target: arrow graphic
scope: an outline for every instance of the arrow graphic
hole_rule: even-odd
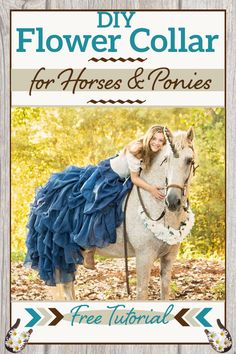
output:
[[[32,327],[42,318],[31,308],[25,308],[26,311],[32,316],[32,320],[30,322],[29,321],[25,327]]]
[[[43,326],[46,325],[47,321],[48,323],[50,319],[51,321],[52,315],[48,312],[47,311],[47,310],[43,308],[37,308],[38,312],[39,310],[40,312],[44,317],[37,325],[39,326]]]
[[[175,315],[175,319],[183,326],[189,326],[198,327],[201,325],[200,324],[205,327],[212,327],[212,326],[205,318],[205,316],[213,309],[211,308],[206,308],[202,309],[196,308],[191,309],[187,308],[183,308]],[[199,322],[196,321],[197,318]]]
[[[39,326],[43,326],[47,324],[51,319],[52,321],[47,325],[50,326],[55,326],[65,317],[55,308],[37,308],[38,312],[39,310],[39,315],[33,308],[25,308],[25,309],[32,317],[31,321],[27,323],[28,324],[24,327],[32,327],[36,325],[36,324]],[[52,320],[54,314],[55,318]]]
[[[176,320],[183,326],[189,326],[189,324],[182,318],[189,309],[190,308],[184,308],[180,310],[175,317]]]
[[[207,314],[208,312],[212,310],[212,308],[204,308],[196,317],[201,324],[205,327],[212,327],[212,325],[204,318]]]
[[[194,327],[198,327],[200,326],[198,322],[194,319],[195,315],[199,312],[200,308],[194,308],[190,310],[185,316],[186,321],[192,326]]]
[[[58,324],[64,317],[56,308],[49,308],[49,310],[57,317],[48,325],[50,326],[54,326]]]

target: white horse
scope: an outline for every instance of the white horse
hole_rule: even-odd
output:
[[[128,200],[126,214],[126,221],[128,244],[127,243],[128,257],[136,257],[137,287],[137,300],[144,300],[148,298],[148,287],[151,271],[154,261],[160,258],[161,273],[161,300],[169,300],[169,289],[171,278],[171,272],[173,264],[176,259],[180,244],[177,237],[177,243],[170,241],[169,243],[157,238],[150,229],[157,229],[164,226],[168,229],[173,231],[173,238],[176,236],[174,230],[179,230],[186,220],[188,211],[187,204],[188,187],[194,168],[193,131],[191,127],[187,132],[178,132],[173,135],[170,131],[167,131],[167,138],[168,142],[155,158],[149,171],[141,171],[142,178],[150,184],[161,186],[166,189],[166,196],[165,201],[156,200],[151,194],[143,190],[140,190],[144,206],[149,215],[153,219],[157,219],[165,209],[165,215],[158,221],[153,221],[146,215],[141,206],[136,185],[132,190]],[[96,249],[97,254],[108,257],[124,257],[124,234],[123,236],[124,225],[122,224],[117,230],[117,242],[101,249]],[[54,292],[54,299],[60,299],[75,300],[74,284],[71,282],[64,284],[58,284]],[[176,231],[180,236],[182,232]],[[172,235],[170,231],[170,240]]]

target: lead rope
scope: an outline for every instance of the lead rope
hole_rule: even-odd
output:
[[[127,291],[128,295],[130,295],[129,278],[128,261],[128,253],[127,244],[128,240],[127,237],[126,220],[126,213],[128,201],[133,187],[132,187],[129,192],[128,191],[127,197],[125,201],[124,210],[124,222],[123,220],[124,226],[123,230],[124,240],[124,251],[125,265],[126,279],[126,283]]]
[[[145,206],[141,196],[140,188],[138,186],[137,189],[139,200],[144,212],[149,219],[153,221],[158,221],[160,220],[164,217],[166,212],[165,207],[164,209],[158,218],[155,219],[151,217]]]

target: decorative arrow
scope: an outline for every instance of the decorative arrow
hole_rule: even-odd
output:
[[[29,321],[25,327],[32,327],[41,319],[41,315],[40,317],[32,308],[25,308],[26,311],[32,316],[32,320],[30,322]]]
[[[205,318],[205,316],[213,309],[211,308],[205,308],[201,310],[202,309],[196,308],[191,309],[187,308],[183,308],[175,315],[175,319],[183,326],[191,326],[198,327],[201,325],[200,324],[205,327],[212,327],[212,326]],[[200,322],[198,322],[194,319],[196,319]],[[198,315],[195,314],[198,313]]]
[[[37,308],[38,312],[39,310],[40,312],[43,316],[44,318],[36,325],[41,326],[45,326],[46,324],[47,323],[48,323],[50,319],[51,321],[52,316],[51,313],[47,312],[48,311],[44,308]]]
[[[50,326],[54,326],[58,324],[64,317],[56,308],[49,308],[49,310],[57,317],[48,325]]]
[[[187,311],[188,313],[189,308],[184,308],[180,310],[175,317],[176,320],[183,326],[189,326],[189,324],[185,321],[184,320],[182,317],[184,316]]]
[[[36,309],[40,312],[40,316],[34,309],[30,308],[25,308],[25,309],[32,317],[31,321],[27,323],[28,324],[24,327],[32,327],[36,325],[36,324],[39,326],[43,326],[47,324],[52,318],[52,314],[56,317],[47,325],[50,326],[54,326],[58,324],[64,317],[56,308],[50,308],[46,309],[42,308],[38,308]]]
[[[185,316],[186,321],[192,326],[195,327],[200,327],[199,323],[194,319],[195,315],[199,312],[200,308],[194,308],[190,310]]]
[[[207,314],[208,312],[212,310],[212,308],[205,308],[196,316],[196,320],[197,318],[199,322],[205,327],[212,327],[212,325],[204,318]]]

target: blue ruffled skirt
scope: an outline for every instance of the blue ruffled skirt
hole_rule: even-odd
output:
[[[126,194],[133,187],[130,178],[125,180],[120,178],[119,175],[112,170],[110,164],[110,158],[101,162],[96,166],[90,165],[81,169],[72,165],[60,173],[53,174],[45,185],[37,190],[35,199],[31,206],[28,225],[27,226],[29,230],[26,243],[28,250],[25,261],[26,266],[30,264],[33,269],[37,269],[41,278],[48,285],[52,285],[73,281],[76,268],[76,264],[83,264],[83,257],[80,250],[93,247],[97,247],[101,248],[116,242],[116,229],[123,221],[122,203]],[[56,278],[55,269],[60,269],[60,279]]]

